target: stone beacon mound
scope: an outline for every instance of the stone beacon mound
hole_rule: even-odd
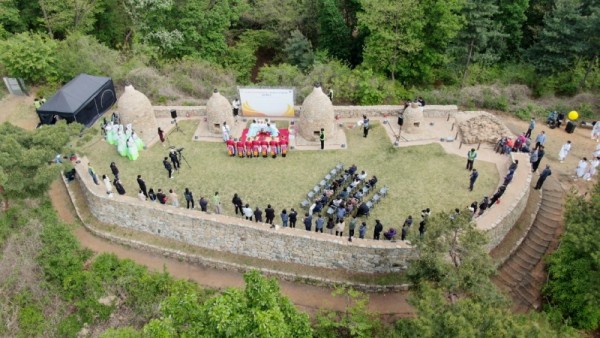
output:
[[[312,91],[303,102],[299,118],[299,129],[298,131],[301,137],[308,141],[314,142],[319,140],[319,133],[322,127],[324,129],[326,137],[334,134],[335,130],[335,117],[332,103],[322,90],[320,86],[315,86]]]
[[[474,144],[484,142],[494,143],[502,137],[507,136],[512,134],[504,124],[495,116],[487,112],[464,112],[466,113],[457,114],[455,117],[458,122],[459,130],[460,130],[463,142],[467,144]]]
[[[118,100],[118,109],[122,123],[126,125],[131,123],[138,136],[143,140],[145,144],[149,144],[152,139],[156,137],[158,127],[154,112],[154,109],[149,99],[144,94],[136,90],[131,84],[124,87],[124,92]]]
[[[417,104],[413,102],[405,110],[403,115],[404,119],[403,131],[407,133],[418,133],[420,125],[423,121],[423,108],[418,106]]]
[[[221,128],[224,122],[231,126],[235,123],[232,111],[232,107],[228,100],[215,89],[215,90],[209,99],[206,104],[206,114],[207,118],[208,128],[211,133],[217,134],[221,134]]]

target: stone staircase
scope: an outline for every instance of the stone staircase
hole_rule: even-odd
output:
[[[565,192],[555,178],[551,177],[544,183],[540,208],[529,231],[519,246],[499,268],[497,274],[493,279],[494,283],[509,294],[513,301],[513,310],[520,312],[525,312],[531,309],[538,309],[541,304],[541,288],[546,278],[544,267],[543,256],[555,249],[555,241],[563,223],[563,209]],[[532,193],[536,193],[533,189]]]

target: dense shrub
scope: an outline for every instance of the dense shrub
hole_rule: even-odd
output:
[[[18,34],[12,36],[6,40],[0,41],[0,63],[7,72],[9,76],[22,78],[31,83],[39,84],[40,83],[55,82],[61,77],[57,70],[57,63],[58,61],[56,56],[57,42],[42,34],[25,32]]]

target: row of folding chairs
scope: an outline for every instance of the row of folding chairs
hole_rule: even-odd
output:
[[[378,204],[381,200],[381,199],[387,195],[388,191],[389,190],[387,186],[383,186],[379,191],[374,194],[370,200],[366,202],[366,204],[369,208],[369,213],[374,208],[376,204]]]
[[[307,199],[306,199],[300,203],[303,208],[307,208],[311,205],[310,201],[326,187],[336,175],[342,171],[344,166],[342,163],[338,163],[335,167],[326,174],[324,178],[318,184],[314,186],[312,190],[307,193]]]

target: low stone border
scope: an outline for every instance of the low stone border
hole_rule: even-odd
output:
[[[301,282],[305,284],[331,288],[338,286],[347,286],[363,292],[373,293],[397,292],[409,290],[409,284],[389,285],[373,285],[343,281],[337,281],[315,276],[293,274],[274,270],[243,265],[214,259],[186,253],[182,251],[170,249],[135,240],[123,238],[107,232],[97,229],[84,221],[74,195],[66,179],[61,174],[61,178],[67,190],[78,217],[86,229],[96,236],[102,238],[111,242],[159,255],[210,268],[243,273],[250,270],[258,270],[263,274],[269,276],[273,276],[283,280],[294,282]]]

